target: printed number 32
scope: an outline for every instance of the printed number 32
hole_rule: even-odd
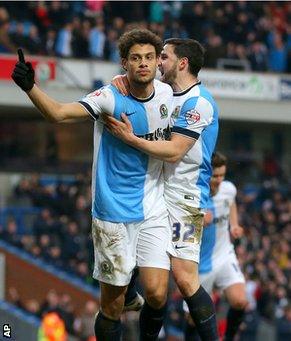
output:
[[[192,224],[190,224],[186,223],[184,226],[184,231],[182,231],[182,241],[185,242],[193,242],[194,240],[194,236],[193,236],[195,228],[196,227]],[[181,237],[181,223],[177,222],[173,224],[173,232],[172,241],[175,242],[179,241]]]

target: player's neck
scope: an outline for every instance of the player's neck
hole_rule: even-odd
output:
[[[189,88],[193,86],[194,84],[199,82],[198,78],[193,76],[193,75],[182,73],[184,74],[178,74],[176,79],[172,85],[173,91],[176,92],[180,92],[184,91]]]
[[[146,85],[144,84],[131,83],[130,86],[130,93],[135,97],[141,99],[145,99],[151,96],[154,91],[154,87],[153,82],[150,83]]]

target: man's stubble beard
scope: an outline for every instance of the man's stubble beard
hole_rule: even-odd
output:
[[[170,85],[171,86],[173,85],[177,77],[177,63],[175,63],[171,69],[167,72],[162,75],[161,80],[161,81]]]
[[[210,185],[210,194],[211,196],[215,196],[217,194],[219,186],[214,185]]]

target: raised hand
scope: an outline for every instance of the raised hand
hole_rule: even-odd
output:
[[[18,48],[18,59],[19,59],[14,68],[13,72],[11,76],[14,81],[23,91],[27,91],[31,90],[34,85],[35,81],[34,79],[35,73],[33,68],[30,62],[25,62],[25,58],[22,49]]]
[[[244,228],[238,225],[236,226],[231,226],[230,228],[230,232],[233,238],[236,239],[241,238],[243,236],[244,232]]]

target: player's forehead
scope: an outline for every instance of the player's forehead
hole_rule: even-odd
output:
[[[176,56],[174,52],[174,46],[171,44],[165,44],[163,47],[163,49],[161,53],[161,55],[172,56],[172,57]]]
[[[141,56],[149,54],[153,54],[156,55],[156,51],[154,46],[150,44],[134,44],[129,50],[128,56],[135,55]]]
[[[220,176],[224,176],[226,172],[226,166],[224,165],[219,167],[214,167],[212,171],[212,176],[215,177]]]

